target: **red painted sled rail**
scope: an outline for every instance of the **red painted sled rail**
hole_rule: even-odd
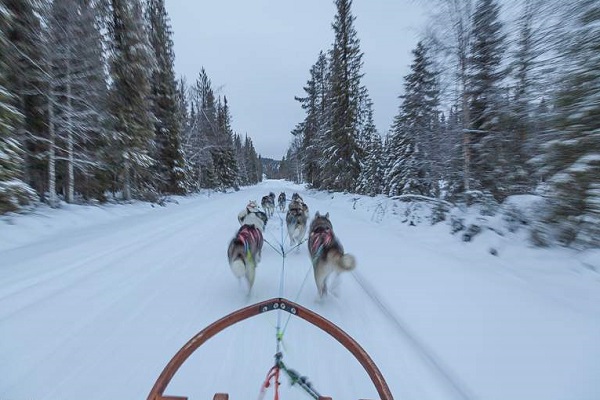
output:
[[[383,376],[373,361],[363,348],[351,337],[333,323],[313,312],[297,304],[283,298],[274,298],[238,310],[218,320],[205,328],[188,341],[174,356],[165,367],[152,388],[147,400],[187,400],[187,397],[169,396],[163,393],[177,371],[193,352],[209,339],[226,328],[237,323],[265,312],[276,310],[286,311],[305,320],[326,332],[351,352],[364,368],[375,386],[381,400],[393,400],[393,397]],[[228,399],[228,394],[216,393],[214,399],[223,400]],[[320,399],[327,399],[325,396]]]

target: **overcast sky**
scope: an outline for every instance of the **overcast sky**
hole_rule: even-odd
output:
[[[189,85],[195,82],[201,67],[205,68],[217,92],[227,96],[233,118],[232,127],[239,134],[247,134],[252,138],[258,153],[265,157],[281,159],[287,149],[292,138],[291,131],[305,116],[294,96],[304,96],[303,87],[309,77],[309,69],[315,62],[320,50],[329,50],[334,40],[331,24],[336,12],[333,0],[220,0],[211,2],[192,0],[165,0],[174,33],[176,75],[186,77]],[[412,60],[411,51],[416,45],[425,24],[425,11],[422,6],[411,0],[354,0],[352,9],[363,55],[363,83],[367,86],[374,104],[376,125],[382,136],[388,131],[399,104],[398,96],[402,91],[403,76],[407,74]]]

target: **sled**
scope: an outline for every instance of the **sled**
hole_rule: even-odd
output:
[[[376,389],[381,400],[393,400],[393,397],[382,374],[374,362],[364,349],[350,336],[334,324],[318,314],[284,298],[273,298],[238,310],[216,321],[202,330],[189,340],[173,357],[165,367],[155,383],[146,400],[188,400],[188,397],[165,395],[165,390],[176,373],[183,364],[201,345],[226,328],[239,322],[266,312],[277,310],[284,311],[301,318],[329,334],[348,350],[358,361],[366,371]],[[224,393],[216,393],[212,400],[229,400],[229,395]],[[319,395],[319,400],[327,400],[332,398]]]

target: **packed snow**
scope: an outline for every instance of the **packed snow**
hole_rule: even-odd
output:
[[[452,234],[453,222],[482,220],[481,211],[452,209],[447,220],[431,225],[425,205],[410,204],[387,198],[312,191],[285,181],[268,180],[258,185],[227,193],[205,193],[175,200],[163,207],[140,203],[125,205],[83,206],[64,205],[59,209],[37,208],[29,214],[0,217],[0,398],[14,400],[145,399],[166,363],[193,335],[222,316],[250,304],[282,295],[328,318],[357,340],[376,362],[396,399],[591,400],[600,398],[600,252],[580,252],[564,248],[535,248],[528,243],[526,230],[509,226],[515,222],[502,217],[487,218],[485,228],[469,241],[463,241],[463,231]],[[239,226],[236,216],[247,202],[280,191],[301,193],[312,214],[329,212],[337,237],[357,260],[357,270],[344,275],[335,294],[319,300],[306,244],[282,257],[266,244],[251,295],[233,276],[226,261],[226,246]],[[276,351],[275,327],[278,313],[270,312],[230,327],[198,349],[174,378],[164,394],[209,400],[217,392],[229,392],[231,400],[257,398]],[[358,362],[331,337],[306,322],[285,314],[284,363],[309,378],[316,390],[335,399],[378,398],[376,390]],[[283,227],[284,214],[277,211],[266,227],[265,238],[273,245],[289,246]],[[307,399],[308,395],[281,376],[281,399]],[[523,198],[512,203],[511,207],[535,207],[535,199]]]

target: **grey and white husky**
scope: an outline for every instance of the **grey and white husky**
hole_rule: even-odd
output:
[[[322,297],[328,293],[329,278],[331,277],[335,280],[341,272],[353,270],[356,266],[356,261],[354,256],[350,254],[345,254],[342,245],[334,234],[332,224],[329,218],[329,213],[321,216],[318,211],[310,225],[308,244],[309,252],[313,266],[315,279],[319,295]]]
[[[290,202],[286,216],[286,223],[291,246],[298,244],[302,241],[305,235],[308,223],[308,206],[300,200],[295,200]]]
[[[266,213],[268,218],[270,218],[273,216],[275,209],[275,195],[272,191],[269,195],[265,196],[262,197],[261,201],[261,205],[263,209],[264,209]]]
[[[234,237],[229,244],[227,254],[230,267],[232,271],[237,278],[245,277],[249,291],[254,284],[256,266],[260,262],[263,243],[263,238],[262,231],[254,225],[242,225]]]

